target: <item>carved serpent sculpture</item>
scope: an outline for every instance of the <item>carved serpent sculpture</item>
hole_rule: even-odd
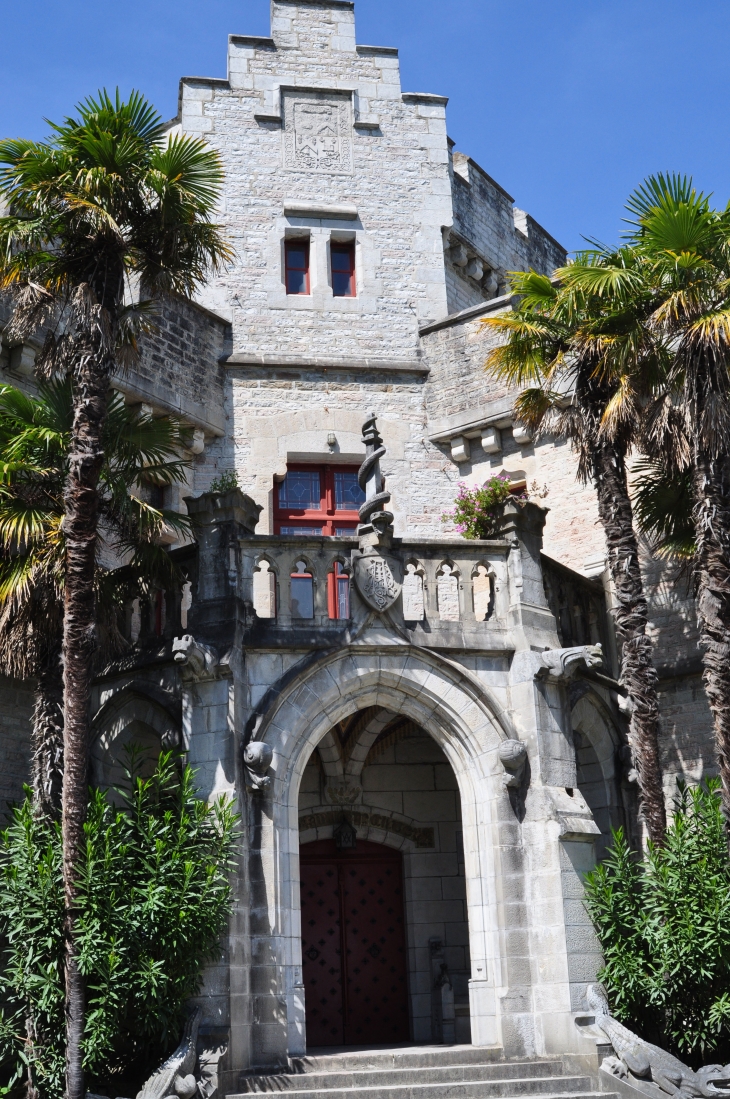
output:
[[[363,440],[366,444],[368,452],[358,472],[358,484],[363,492],[367,492],[367,485],[374,469],[379,472],[380,459],[387,453],[377,429],[375,416],[371,415],[363,426]],[[364,502],[359,509],[359,515],[360,523],[364,525],[371,521],[371,517],[377,512],[381,512],[385,523],[392,521],[393,516],[382,509],[390,502],[392,496],[389,492],[381,490],[377,492]]]

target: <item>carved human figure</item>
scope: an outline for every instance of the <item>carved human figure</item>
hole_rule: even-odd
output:
[[[489,617],[492,595],[492,578],[486,566],[479,564],[473,579],[473,600],[475,617],[477,621],[484,621]]]
[[[253,599],[254,609],[258,617],[264,619],[272,619],[276,617],[276,580],[275,575],[267,560],[262,559],[258,564],[253,576]]]
[[[406,574],[404,578],[402,591],[403,595],[403,616],[406,621],[421,621],[425,618],[423,580],[422,576],[417,570],[417,566],[413,563],[408,563],[406,567]]]
[[[437,593],[439,616],[442,621],[459,621],[460,617],[459,609],[458,578],[451,565],[443,564],[437,579]]]

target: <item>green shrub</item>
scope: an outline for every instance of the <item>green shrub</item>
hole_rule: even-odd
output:
[[[481,486],[469,487],[463,482],[459,482],[459,490],[453,511],[444,513],[441,517],[442,522],[455,525],[457,531],[470,540],[494,537],[505,501],[515,495],[510,491],[510,479],[505,475],[499,475],[491,478]]]
[[[131,1094],[179,1040],[189,998],[199,990],[204,964],[215,955],[230,909],[229,875],[236,818],[225,799],[209,805],[195,796],[193,772],[168,753],[161,755],[150,779],[134,778],[119,808],[100,790],[91,790],[86,833],[86,855],[80,895],[80,957],[88,989],[84,1052],[89,1089],[110,1095]],[[6,1089],[28,1069],[42,1099],[60,1099],[63,1093],[64,1043],[63,962],[63,905],[60,828],[34,812],[29,791],[7,830],[0,835],[0,935],[4,948],[0,980],[3,1013],[0,1019],[0,1055]]]
[[[226,470],[215,479],[211,483],[209,491],[213,493],[226,493],[240,487],[237,470]]]
[[[597,932],[606,963],[598,977],[604,983],[614,1015],[646,1040],[656,1043],[694,1066],[709,1062],[730,1062],[730,870],[727,829],[721,809],[718,779],[695,789],[680,785],[675,810],[663,849],[650,846],[642,859],[631,851],[621,830],[615,832],[609,856],[586,878],[586,905]]]

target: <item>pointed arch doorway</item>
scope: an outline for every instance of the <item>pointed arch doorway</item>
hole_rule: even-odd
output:
[[[302,844],[300,852],[303,980],[305,988],[307,1016],[307,1043],[309,1047],[391,1043],[409,1040],[407,966],[402,861],[400,852],[381,844],[358,840],[354,848],[338,848],[332,839]]]

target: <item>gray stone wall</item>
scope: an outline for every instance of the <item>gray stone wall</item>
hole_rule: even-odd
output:
[[[361,463],[363,451],[361,436],[362,424],[372,410],[378,414],[378,426],[388,450],[382,467],[391,496],[398,536],[441,536],[444,530],[439,516],[452,504],[458,472],[441,450],[426,439],[423,406],[424,376],[406,373],[349,372],[302,370],[231,367],[225,407],[229,434],[206,449],[206,465],[197,476],[196,484],[204,488],[203,477],[214,477],[223,468],[236,468],[244,491],[264,507],[256,532],[273,533],[273,498],[275,479],[285,476],[288,461]],[[332,431],[338,439],[332,451],[326,440]]]
[[[223,407],[225,370],[220,359],[230,351],[230,327],[226,321],[189,300],[174,296],[159,302],[152,332],[141,339],[139,361],[129,371],[121,372],[114,384],[131,398],[138,398],[162,410],[178,413],[193,426],[201,428],[210,438],[224,433]]]
[[[470,276],[471,268],[447,263],[457,277],[450,281],[449,314],[457,312],[507,290],[507,272],[532,268],[541,272],[550,273],[566,261],[565,249],[546,232],[530,215],[514,206],[514,199],[469,156],[454,150],[452,154],[451,172],[454,218],[451,240],[460,239],[472,247],[475,253],[494,274],[493,285],[485,286],[481,274],[478,279]]]

